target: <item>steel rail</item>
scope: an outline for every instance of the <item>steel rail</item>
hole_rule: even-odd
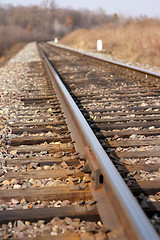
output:
[[[65,113],[67,123],[72,124],[69,127],[75,130],[74,133],[73,139],[75,139],[75,144],[78,149],[83,152],[84,156],[86,156],[86,147],[89,147],[92,153],[98,164],[104,179],[104,185],[107,191],[111,191],[112,195],[116,201],[121,212],[130,232],[129,235],[129,239],[144,240],[152,240],[150,239],[158,240],[159,237],[142,210],[130,191],[118,172],[110,159],[95,136],[93,132],[72,98],[64,85],[50,62],[40,48],[39,50],[50,78],[53,86],[56,90],[58,99],[61,101],[63,110]]]
[[[76,55],[77,53],[90,58],[101,61],[102,62],[112,64],[114,66],[116,66],[127,69],[128,70],[134,71],[138,73],[146,75],[145,76],[145,78],[148,78],[148,76],[156,78],[160,78],[160,74],[158,73],[147,70],[133,66],[118,62],[118,61],[109,60],[98,56],[96,56],[90,53],[86,53],[85,51],[71,48],[67,46],[59,45],[61,44],[56,44],[48,42],[49,44],[61,49],[65,49],[69,51],[74,52]]]

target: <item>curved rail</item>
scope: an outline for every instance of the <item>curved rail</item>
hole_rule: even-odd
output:
[[[58,97],[61,101],[66,115],[66,119],[70,126],[71,119],[74,120],[75,124],[71,126],[74,130],[74,134],[73,139],[75,139],[75,144],[77,147],[77,134],[81,141],[79,144],[78,142],[78,147],[85,156],[89,158],[87,152],[88,148],[96,161],[103,176],[105,189],[110,192],[113,198],[116,199],[116,203],[121,212],[120,215],[123,215],[123,219],[124,223],[129,229],[129,235],[130,239],[139,239],[148,240],[152,239],[156,240],[160,239],[151,225],[140,207],[136,201],[121,177],[112,163],[110,159],[101,146],[99,142],[90,128],[88,124],[70,95],[56,72],[44,53],[40,50],[42,56],[49,75],[51,79],[53,87],[58,91]]]

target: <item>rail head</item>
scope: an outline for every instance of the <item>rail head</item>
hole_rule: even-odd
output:
[[[74,128],[74,132],[73,137],[75,141],[76,146],[78,141],[78,150],[85,155],[86,157],[87,153],[86,149],[89,149],[97,163],[102,174],[104,179],[104,184],[107,192],[109,188],[109,190],[118,203],[118,207],[121,211],[125,219],[125,225],[127,222],[129,229],[130,233],[132,237],[129,239],[138,239],[149,240],[151,239],[158,240],[159,238],[157,234],[149,222],[147,218],[137,202],[126,185],[110,159],[95,136],[93,132],[72,98],[53,67],[51,63],[47,58],[41,49],[39,48],[42,57],[53,86],[58,92],[57,96],[61,102],[63,110],[65,113],[67,123],[69,124],[71,128]]]
[[[98,56],[95,56],[95,55],[91,53],[87,53],[86,51],[82,50],[74,49],[70,47],[59,44],[54,43],[52,42],[47,42],[54,46],[61,49],[65,49],[69,51],[74,52],[76,55],[77,53],[90,58],[93,59],[98,60],[104,63],[108,63],[114,66],[118,67],[123,68],[129,71],[131,70],[133,72],[139,74],[143,74],[145,78],[151,77],[153,78],[160,79],[160,73],[158,73],[133,66],[122,63],[121,63],[117,61],[106,59],[102,57]]]

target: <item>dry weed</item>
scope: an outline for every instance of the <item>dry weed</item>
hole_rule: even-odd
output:
[[[159,57],[160,47],[160,20],[156,19],[144,19],[142,20],[134,20],[119,24],[112,23],[96,28],[89,30],[84,29],[73,32],[61,40],[61,43],[70,46],[81,49],[88,50],[96,50],[96,43],[98,39],[102,39],[104,51],[111,54],[112,56],[126,60],[152,65],[160,67],[160,61]]]

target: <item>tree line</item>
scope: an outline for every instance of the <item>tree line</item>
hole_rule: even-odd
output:
[[[26,42],[42,40],[48,40],[56,38],[62,38],[67,34],[71,32],[80,28],[85,28],[87,29],[104,24],[117,21],[117,15],[108,15],[101,10],[94,12],[87,10],[88,9],[81,10],[65,9],[56,7],[54,0],[43,0],[41,6],[26,6],[28,7],[20,6],[4,5],[0,5],[0,55],[7,49],[12,46],[16,43],[21,42]]]

